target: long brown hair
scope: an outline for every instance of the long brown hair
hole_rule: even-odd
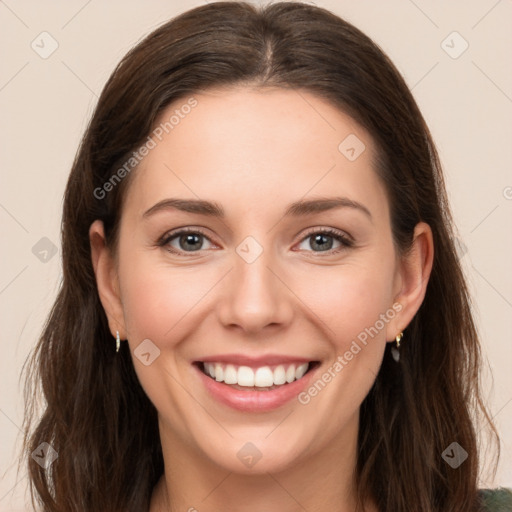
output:
[[[97,192],[146,140],[160,114],[170,103],[215,86],[244,85],[302,90],[314,93],[348,114],[370,132],[379,151],[376,171],[385,183],[390,205],[393,237],[397,250],[403,254],[409,249],[415,224],[424,220],[433,230],[435,257],[425,299],[405,333],[399,365],[391,357],[389,342],[377,379],[361,407],[357,472],[358,495],[361,506],[371,496],[381,511],[463,512],[477,510],[478,447],[477,420],[482,419],[497,441],[497,434],[482,401],[479,387],[480,349],[467,288],[454,244],[455,235],[440,164],[430,132],[403,78],[379,47],[355,27],[324,9],[301,3],[285,2],[258,7],[242,2],[218,2],[190,10],[156,29],[124,57],[107,82],[75,158],[65,193],[62,224],[63,282],[38,343],[27,365],[25,455],[28,462],[32,496],[45,512],[147,511],[152,490],[164,469],[155,409],[138,382],[126,343],[118,355],[97,291],[87,230],[95,219],[103,220],[109,245],[115,252],[122,200],[136,168],[104,195]],[[45,470],[29,455],[43,442],[49,443],[59,456]],[[467,460],[454,470],[441,455],[455,441],[469,454]],[[40,390],[44,399],[40,412],[36,400]]]

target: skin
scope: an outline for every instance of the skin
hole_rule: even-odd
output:
[[[147,155],[136,171],[124,201],[117,256],[107,249],[101,220],[90,227],[91,252],[100,297],[112,332],[128,340],[137,377],[157,410],[166,472],[154,490],[150,511],[236,511],[240,512],[351,511],[355,510],[353,474],[356,462],[359,408],[378,374],[386,343],[406,328],[423,301],[432,265],[433,247],[431,228],[422,222],[416,226],[412,252],[400,258],[393,244],[386,192],[372,165],[375,148],[370,135],[350,117],[320,98],[307,92],[246,88],[214,89],[194,96],[199,104]],[[294,399],[274,411],[261,413],[239,412],[213,400],[200,382],[190,362],[221,353],[286,354],[320,361],[319,376],[347,351],[359,333],[376,323],[396,303],[402,308],[306,406]],[[159,201],[170,197],[216,201],[226,210],[224,220],[168,208],[143,219],[143,213]],[[285,208],[295,200],[342,196],[363,204],[372,216],[349,206],[298,217],[284,217]],[[161,235],[185,226],[201,228],[208,238],[199,238],[196,252],[176,237],[163,248],[156,244]],[[355,245],[346,248],[332,237],[332,248],[322,252],[311,235],[330,227],[351,236]],[[367,147],[355,161],[349,161],[337,148],[349,134],[355,134]],[[252,236],[264,250],[254,262],[248,264],[235,250],[247,236]],[[147,367],[132,352],[147,338],[160,349],[160,355]],[[249,441],[259,449],[263,457],[250,468],[241,463],[236,453]],[[185,101],[178,101],[163,113],[165,119]],[[169,247],[182,252],[182,256],[170,253]],[[377,511],[370,499],[367,510]]]

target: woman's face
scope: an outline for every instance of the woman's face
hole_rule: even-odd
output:
[[[385,347],[407,323],[400,301],[402,278],[392,239],[389,208],[385,190],[372,165],[375,147],[368,133],[346,115],[323,100],[307,92],[237,89],[210,91],[193,96],[197,102],[177,101],[162,114],[162,123],[176,115],[142,161],[128,189],[123,208],[114,288],[119,292],[119,314],[115,326],[128,341],[139,382],[158,411],[163,444],[171,451],[186,451],[190,457],[237,472],[264,472],[284,469],[298,461],[324,453],[355,449],[359,409],[378,373]],[[102,298],[111,318],[116,307]]]

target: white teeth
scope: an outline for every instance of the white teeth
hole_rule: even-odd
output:
[[[295,372],[295,379],[297,380],[303,377],[306,372],[308,368],[308,363],[301,364],[303,365],[298,366]]]
[[[215,378],[215,365],[210,363],[205,363],[205,369],[208,374],[213,378]]]
[[[224,374],[224,382],[227,384],[236,384],[238,380],[237,373],[237,371],[234,365],[228,364],[226,367]]]
[[[250,367],[244,366],[240,366],[238,369],[238,385],[250,387],[254,387],[254,371]]]
[[[222,365],[218,363],[216,363],[215,366],[215,380],[219,381],[220,382],[224,380],[223,369]]]
[[[263,366],[256,369],[246,366],[236,366],[231,364],[215,363],[204,363],[204,372],[218,382],[223,382],[227,384],[237,384],[244,387],[254,387],[267,388],[282,385],[286,383],[290,383],[303,377],[309,368],[309,363],[297,365],[293,364],[289,365],[279,365],[272,370],[270,366]]]
[[[274,369],[273,376],[273,380],[275,385],[281,385],[285,383],[286,381],[286,374],[285,369],[283,365],[280,365]]]
[[[286,376],[286,381],[289,383],[293,382],[295,379],[295,372],[296,370],[294,365],[292,365],[287,368],[285,376]]]
[[[255,374],[254,381],[256,387],[269,387],[274,385],[274,379],[272,370],[268,367],[261,367],[257,369]]]

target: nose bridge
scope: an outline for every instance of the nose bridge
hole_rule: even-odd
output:
[[[226,326],[235,324],[247,331],[255,332],[271,324],[284,324],[290,320],[292,309],[290,298],[286,293],[286,288],[274,273],[277,265],[271,249],[265,249],[253,239],[248,238],[237,247],[233,257],[233,269],[228,278],[228,285],[219,307],[221,321]]]

